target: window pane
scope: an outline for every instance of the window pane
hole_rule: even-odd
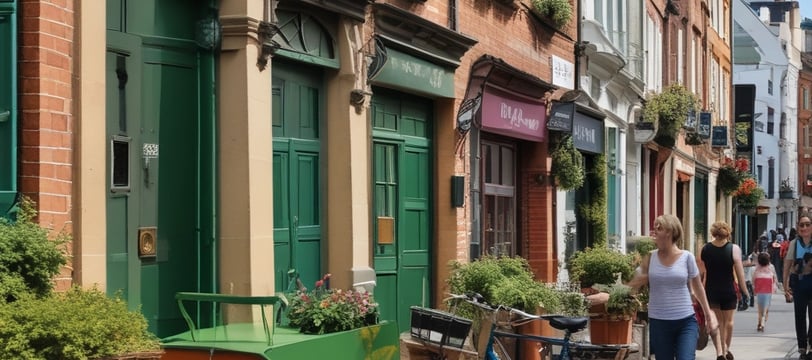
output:
[[[501,159],[502,179],[501,184],[508,186],[514,186],[514,159],[513,149],[508,147],[502,147],[501,149],[502,155]]]
[[[481,157],[482,155],[483,163],[482,170],[484,177],[483,181],[486,183],[492,183],[492,178],[491,176],[492,172],[491,151],[492,147],[488,144],[482,144],[482,152]]]

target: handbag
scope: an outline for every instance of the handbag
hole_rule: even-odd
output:
[[[701,306],[696,302],[694,302],[693,305],[695,312],[695,316],[699,327],[697,343],[696,350],[703,350],[707,345],[709,341],[709,335],[707,331],[706,324],[706,320],[704,312]]]

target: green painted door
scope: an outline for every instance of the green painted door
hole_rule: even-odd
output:
[[[0,3],[0,217],[5,216],[7,211],[12,207],[17,195],[17,90],[17,25],[16,6],[15,1]]]
[[[142,73],[141,68],[140,38],[116,32],[108,32],[108,46],[106,54],[106,119],[107,163],[110,164],[107,169],[107,289],[110,294],[120,291],[124,299],[131,304],[140,304],[140,276],[136,234],[138,224],[136,214],[140,212],[139,204],[141,195],[142,173],[138,171],[141,118],[140,94]]]
[[[372,148],[373,163],[374,239],[374,265],[377,277],[376,299],[380,304],[382,319],[396,320],[401,331],[408,329],[410,322],[410,306],[429,306],[431,299],[430,289],[431,271],[430,267],[432,236],[431,211],[432,187],[430,140],[433,107],[430,100],[387,91],[383,89],[376,89],[372,104],[373,143]]]
[[[319,126],[323,116],[323,77],[319,68],[280,62],[273,62],[272,92],[273,170],[274,222],[274,259],[276,290],[286,290],[290,283],[289,271],[295,270],[307,288],[312,289],[316,280],[322,278],[322,270],[320,173],[319,160],[320,153]]]

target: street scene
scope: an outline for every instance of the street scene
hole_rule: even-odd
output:
[[[0,359],[288,360],[309,359],[388,360],[499,360],[646,359],[812,359],[808,335],[794,329],[812,303],[812,7],[812,0],[0,0]],[[696,351],[695,336],[716,325],[723,341]],[[754,293],[754,304],[739,312],[736,295]],[[761,323],[755,305],[772,302],[769,320]]]

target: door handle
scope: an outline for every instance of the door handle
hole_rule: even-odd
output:
[[[11,114],[10,110],[7,109],[5,110],[0,111],[0,122],[5,122],[9,120]]]

